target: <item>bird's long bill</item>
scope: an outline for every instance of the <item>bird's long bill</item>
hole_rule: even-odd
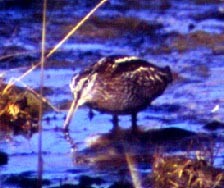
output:
[[[78,100],[74,99],[67,114],[67,117],[66,118],[63,126],[65,130],[68,130],[68,127],[75,111],[77,110],[78,106]]]

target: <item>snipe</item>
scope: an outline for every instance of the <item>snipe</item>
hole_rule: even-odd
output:
[[[132,114],[132,127],[137,128],[137,113],[147,107],[154,99],[162,94],[169,83],[172,82],[172,75],[169,67],[160,68],[146,61],[133,56],[125,56],[117,55],[115,56],[109,56],[101,59],[96,63],[91,65],[78,74],[75,74],[70,85],[71,90],[74,96],[73,102],[64,124],[64,128],[67,130],[73,113],[79,106],[85,104],[91,108],[103,112],[112,114],[114,126],[118,126],[118,115],[123,114]]]

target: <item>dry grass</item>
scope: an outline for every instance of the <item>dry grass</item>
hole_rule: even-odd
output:
[[[1,80],[0,86],[1,86],[0,94],[1,98],[0,103],[0,115],[1,125],[6,126],[12,126],[21,127],[22,130],[25,129],[30,130],[32,127],[34,119],[36,123],[38,122],[39,131],[38,144],[38,158],[37,171],[38,176],[37,181],[37,187],[41,187],[42,185],[43,168],[42,149],[42,117],[44,104],[43,103],[43,86],[44,82],[43,78],[44,74],[44,66],[46,59],[53,55],[61,46],[64,42],[70,38],[92,15],[96,10],[104,4],[108,0],[102,0],[82,19],[71,29],[63,39],[48,52],[45,57],[46,29],[46,22],[47,4],[47,0],[43,0],[42,25],[42,29],[41,52],[41,58],[40,62],[33,66],[29,69],[23,74],[19,77],[11,80],[8,84],[4,84]],[[29,74],[35,69],[41,66],[40,83],[40,95],[36,93],[36,97],[32,92],[15,87],[14,85],[16,81],[20,82],[21,80]],[[36,99],[38,100],[33,100],[33,95]],[[17,95],[19,91],[20,95]]]
[[[41,105],[42,100],[44,104],[44,110],[51,109],[50,105],[47,104],[47,100],[41,97],[40,95],[30,88],[25,88],[14,86],[10,87],[10,89],[5,93],[2,92],[6,85],[3,81],[0,84],[0,115],[1,127],[6,127],[19,129],[22,131],[26,131],[31,130],[31,129],[36,127],[39,120],[39,109]]]
[[[188,158],[184,156],[156,156],[153,166],[153,179],[155,188],[193,188],[220,188],[224,186],[224,173],[222,169],[217,169],[210,165],[204,160],[200,160]]]
[[[180,34],[176,37],[173,40],[170,45],[170,46],[172,49],[176,49],[181,52],[188,50],[197,49],[195,48],[202,47],[206,47],[211,49],[214,50],[219,46],[223,44],[224,40],[224,35],[222,34],[212,34],[207,32],[201,31],[196,31],[198,32],[193,32],[186,35],[180,35]]]
[[[125,33],[137,34],[138,35],[147,34],[149,35],[154,34],[155,30],[160,28],[163,26],[159,23],[148,23],[147,21],[136,19],[138,18],[130,17],[119,17],[121,16],[115,17],[106,17],[102,19],[102,18],[95,16],[94,15],[78,32],[78,37],[83,40],[83,39],[104,40],[108,40],[112,39],[116,37],[124,36]]]
[[[215,3],[219,4],[217,3],[222,3],[222,0],[195,0],[195,3],[198,4],[217,4]]]

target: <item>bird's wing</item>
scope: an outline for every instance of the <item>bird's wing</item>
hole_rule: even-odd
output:
[[[162,85],[167,81],[163,79],[167,76],[167,73],[159,70],[152,66],[147,66],[143,65],[136,68],[133,70],[129,70],[122,73],[121,72],[121,77],[126,80],[126,81],[131,82],[143,87],[146,86],[146,87],[151,86],[155,86],[159,84],[163,84]]]

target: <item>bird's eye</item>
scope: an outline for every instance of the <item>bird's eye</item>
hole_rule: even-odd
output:
[[[86,79],[83,84],[84,85],[88,85],[89,80],[87,79]]]

